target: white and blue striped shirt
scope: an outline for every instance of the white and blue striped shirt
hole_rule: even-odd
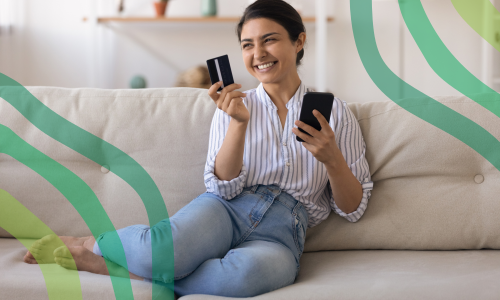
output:
[[[299,117],[304,92],[309,91],[302,82],[295,94],[286,104],[288,111],[285,124],[283,129],[278,114],[278,109],[266,92],[261,83],[257,88],[245,92],[247,96],[242,100],[250,113],[250,119],[247,125],[242,168],[238,176],[230,181],[220,180],[214,175],[215,159],[217,154],[221,147],[229,125],[231,117],[221,109],[216,108],[211,125],[207,158],[204,175],[204,179],[207,191],[215,194],[226,200],[230,200],[242,192],[243,188],[259,184],[268,185],[275,184],[304,205],[309,215],[309,221],[308,228],[316,226],[328,217],[332,209],[338,214],[351,222],[356,222],[364,213],[373,188],[373,184],[369,170],[369,166],[365,157],[366,148],[359,125],[357,120],[345,102],[335,97],[329,122],[334,131],[336,142],[353,174],[362,183],[363,197],[357,211],[347,214],[340,210],[333,199],[327,171],[325,165],[317,160],[296,138],[292,131],[296,121]]]

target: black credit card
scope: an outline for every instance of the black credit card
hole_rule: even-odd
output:
[[[217,90],[220,91],[226,86],[233,84],[234,82],[230,66],[228,55],[224,55],[222,56],[207,60],[207,65],[212,85],[222,80],[223,82],[222,86]]]

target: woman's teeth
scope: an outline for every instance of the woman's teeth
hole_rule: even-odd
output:
[[[270,67],[274,65],[274,62],[269,63],[264,65],[259,65],[258,68],[260,69],[264,69]]]

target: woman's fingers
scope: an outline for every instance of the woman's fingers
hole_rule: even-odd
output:
[[[223,104],[223,109],[225,112],[230,105],[232,101],[231,100],[235,98],[246,97],[246,94],[239,91],[232,91],[227,94]]]
[[[241,88],[241,85],[234,83],[228,86],[224,87],[220,93],[216,92],[222,84],[222,81],[219,81],[211,86],[208,91],[209,96],[213,99],[219,109],[224,110],[227,114],[227,109],[230,104],[232,99],[240,97],[246,97],[246,94],[239,91],[234,90]]]
[[[221,109],[225,111],[225,109],[223,109],[228,107],[230,102],[230,97],[228,100],[227,94],[241,87],[241,85],[239,84],[235,84],[235,83],[228,86],[224,87],[220,94],[220,97],[218,103],[217,101],[217,106]]]
[[[208,91],[209,96],[213,99],[216,104],[219,98],[219,93],[218,95],[217,91],[222,84],[222,81],[219,81],[211,86]]]

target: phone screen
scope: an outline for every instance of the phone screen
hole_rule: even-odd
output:
[[[321,126],[319,122],[313,113],[314,109],[318,110],[325,118],[328,122],[330,119],[331,113],[334,99],[334,95],[331,93],[309,92],[305,93],[302,104],[299,120],[311,126],[317,130],[321,132]],[[297,141],[304,142],[300,137],[296,136]],[[299,127],[298,129],[302,132],[311,135]]]

